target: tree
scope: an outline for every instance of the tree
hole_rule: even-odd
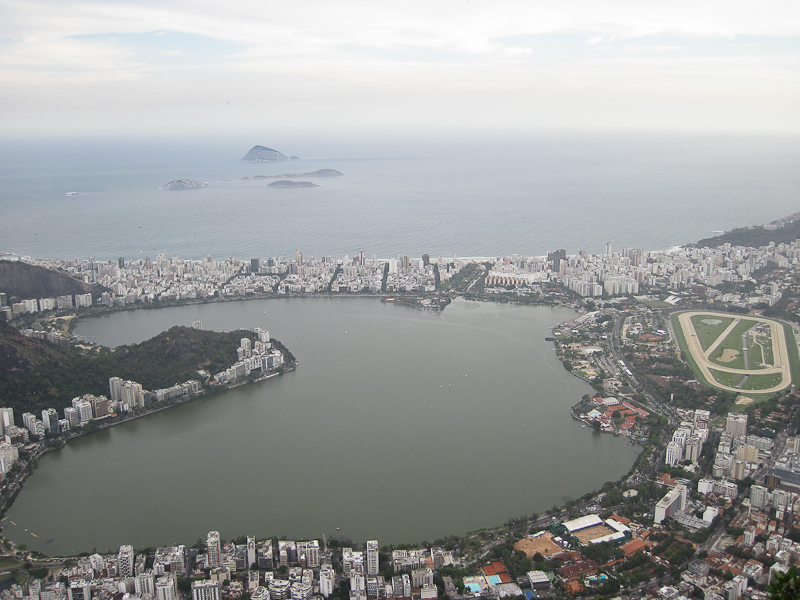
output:
[[[795,600],[800,597],[800,574],[796,574],[796,568],[793,564],[785,573],[776,572],[772,581],[768,589],[771,600]]]

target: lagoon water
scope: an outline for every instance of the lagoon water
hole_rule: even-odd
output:
[[[205,328],[219,330],[261,326],[286,343],[300,361],[297,371],[185,405],[75,440],[63,450],[47,456],[26,484],[3,526],[12,539],[52,555],[111,548],[127,542],[139,547],[178,542],[190,544],[214,528],[227,538],[243,534],[301,537],[340,536],[359,541],[376,538],[385,543],[422,541],[500,524],[508,518],[547,509],[618,478],[629,469],[639,450],[625,439],[592,432],[571,418],[568,407],[592,389],[565,371],[545,338],[551,326],[574,314],[563,308],[513,306],[457,300],[438,316],[370,299],[281,300],[234,302],[120,313],[79,323],[75,333],[108,345],[138,342],[175,324],[188,325],[201,318]]]

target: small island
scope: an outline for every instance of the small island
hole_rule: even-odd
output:
[[[248,151],[246,155],[240,160],[247,162],[277,162],[291,160],[287,156],[276,150],[266,147],[260,145],[256,145]],[[297,159],[297,157],[292,157],[293,161]]]
[[[159,189],[172,191],[177,190],[186,190],[206,188],[210,187],[207,183],[186,179],[177,179],[169,182]]]
[[[321,187],[313,182],[303,181],[278,180],[270,183],[265,187],[278,188],[289,188],[312,187]]]
[[[273,175],[257,175],[250,178],[254,180],[267,179],[287,179],[295,177],[342,177],[344,174],[334,169],[320,169],[312,172],[289,174],[288,173]]]

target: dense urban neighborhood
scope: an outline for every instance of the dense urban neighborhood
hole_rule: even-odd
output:
[[[378,542],[326,538],[296,541],[250,537],[223,540],[215,530],[193,545],[138,550],[123,544],[116,553],[50,558],[28,550],[21,540],[5,539],[0,576],[3,600],[177,600],[303,600],[332,597],[343,600],[420,600],[468,598],[626,597],[659,599],[759,600],[800,561],[800,414],[797,395],[800,285],[800,240],[749,246],[722,241],[665,251],[607,247],[602,255],[555,250],[542,257],[458,258],[349,256],[252,258],[248,261],[180,258],[40,260],[15,256],[15,268],[42,270],[85,286],[74,294],[29,295],[0,287],[0,317],[13,326],[13,334],[57,347],[59,351],[89,356],[103,352],[69,331],[74,318],[114,310],[253,298],[366,295],[424,310],[444,310],[455,295],[471,300],[569,306],[577,312],[547,337],[565,368],[591,385],[594,392],[576,399],[571,411],[591,435],[623,435],[641,446],[642,452],[626,476],[545,513],[511,518],[501,526],[412,546],[380,546]],[[69,438],[203,394],[275,375],[295,366],[293,355],[264,329],[236,332],[238,346],[216,372],[198,369],[194,378],[150,390],[130,377],[108,376],[106,395],[93,390],[35,412],[0,408],[0,492],[5,512],[42,453],[59,448]],[[796,222],[794,216],[757,229],[778,234]]]

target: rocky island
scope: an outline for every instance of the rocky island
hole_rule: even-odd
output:
[[[266,147],[260,145],[256,145],[248,151],[246,155],[241,160],[245,162],[277,162],[291,160],[287,156],[276,150]],[[292,159],[297,159],[297,157],[292,157]]]
[[[210,187],[208,184],[194,180],[184,179],[170,181],[159,189],[172,191],[175,190],[185,190],[206,188]]]
[[[319,187],[319,185],[312,182],[304,181],[279,180],[270,183],[265,187],[280,188],[288,188],[311,187]]]

